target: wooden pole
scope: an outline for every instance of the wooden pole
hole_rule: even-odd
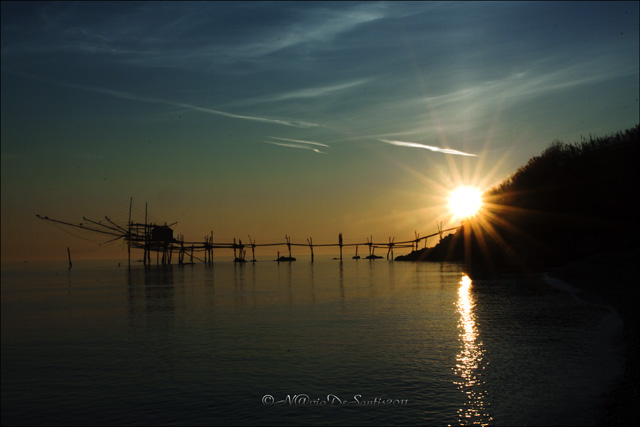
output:
[[[234,251],[234,260],[237,259],[237,254],[236,247],[237,249],[236,243],[236,239],[234,236],[234,241],[233,245]]]
[[[311,253],[311,260],[313,263],[314,259],[314,254],[313,249],[312,238],[308,238],[307,241],[309,245]]]
[[[69,268],[70,269],[72,268],[72,264],[71,260],[70,251],[69,247],[67,247],[68,256]]]
[[[148,262],[149,266],[151,261],[150,262],[149,243],[147,225],[147,212],[148,206],[146,202],[145,203],[145,214],[144,233],[144,237],[145,241],[144,246],[144,263],[145,267],[147,264],[147,260],[148,258]]]
[[[252,260],[253,262],[257,261],[255,259],[255,240],[252,240],[250,235],[248,235],[250,243],[251,243],[252,253]]]
[[[130,199],[129,217],[128,224],[127,247],[128,245],[128,265],[130,268],[131,262],[131,240],[130,242],[131,236],[131,223],[132,203],[132,196]]]
[[[343,240],[342,233],[339,233],[339,240],[340,256],[340,260],[342,260],[342,254]]]

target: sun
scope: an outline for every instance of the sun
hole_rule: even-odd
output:
[[[462,219],[468,218],[475,215],[482,206],[482,192],[476,188],[463,186],[455,189],[451,194],[449,198],[449,207],[455,218]]]

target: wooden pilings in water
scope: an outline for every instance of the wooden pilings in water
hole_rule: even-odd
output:
[[[387,259],[389,259],[389,255],[391,255],[391,259],[393,259],[393,250],[395,237],[393,237],[393,240],[390,236],[389,238],[389,242],[388,246]]]
[[[204,237],[205,241],[204,244],[204,260],[205,264],[211,265],[213,262],[213,233],[212,230],[210,236],[206,236]],[[192,248],[192,255],[193,253],[193,246]]]
[[[132,223],[131,219],[132,211],[132,196],[130,199],[129,213],[128,220],[128,232],[126,238],[127,236],[128,257],[128,267],[132,266],[131,265],[131,235],[132,237],[131,231]]]
[[[234,262],[246,262],[245,255],[246,257],[246,252],[245,247],[242,243],[240,239],[238,239],[238,243],[236,245],[236,240],[234,237],[234,242],[233,246],[234,250]]]
[[[373,238],[371,235],[370,241],[368,237],[367,240],[367,244],[369,248],[369,255],[365,258],[370,260],[383,258],[380,256],[375,255],[375,248],[377,247],[373,242]],[[391,245],[391,241],[390,240],[389,246]]]
[[[292,262],[290,261],[296,261],[296,258],[293,257],[291,251],[291,245],[292,247],[290,236],[286,235],[285,236],[286,242],[288,249],[289,256],[288,257],[282,256],[279,255],[279,251],[278,253],[277,262],[286,261]]]
[[[188,251],[190,252],[190,263],[195,259],[203,262],[193,254],[203,251],[205,264],[213,264],[213,248],[234,249],[234,259],[241,262],[246,260],[246,247],[241,240],[234,238],[232,243],[213,243],[213,232],[204,237],[204,242],[186,242],[183,235],[173,236],[172,224],[157,225],[148,222],[148,210],[145,202],[145,210],[144,223],[132,222],[132,205],[130,201],[128,225],[123,228],[105,216],[109,224],[84,218],[89,224],[73,223],[57,220],[45,216],[35,215],[40,219],[113,236],[117,239],[122,238],[127,242],[128,261],[131,262],[131,248],[143,249],[143,261],[145,267],[151,265],[151,253],[156,252],[156,264],[171,264],[174,250],[178,253],[178,264],[186,264],[185,258]],[[292,246],[309,246],[311,261],[315,259],[315,247],[339,247],[339,260],[343,260],[343,247],[348,246],[356,246],[354,259],[359,259],[358,246],[367,246],[369,251],[368,259],[384,258],[374,254],[375,248],[387,248],[387,259],[393,259],[395,248],[410,248],[415,251],[419,249],[419,242],[424,240],[426,248],[427,238],[438,236],[443,240],[445,232],[459,230],[461,226],[443,229],[443,222],[437,222],[437,232],[426,236],[422,237],[415,230],[415,239],[395,243],[395,237],[389,237],[389,241],[384,243],[375,243],[372,236],[366,238],[366,243],[344,243],[343,234],[339,233],[337,243],[314,243],[311,237],[307,238],[305,243],[293,243],[290,235],[285,235],[285,242],[257,244],[255,240],[249,235],[249,242],[252,252],[252,261],[256,261],[255,251],[257,246],[287,246],[289,256],[277,256],[280,261],[293,261]],[[72,265],[69,247],[67,249],[70,269]],[[160,261],[160,252],[162,252],[162,261]]]
[[[178,253],[178,264],[182,265],[187,263],[185,259],[188,251],[190,255],[190,264],[195,259],[210,265],[213,263],[213,248],[233,249],[235,262],[246,262],[246,246],[241,240],[234,238],[232,243],[213,243],[213,232],[208,236],[204,236],[204,242],[186,242],[183,235],[178,235],[174,238],[169,225],[162,226],[148,223],[145,215],[145,223],[129,223],[128,229],[122,228],[122,237],[126,239],[129,253],[132,247],[144,250],[144,266],[151,266],[151,253],[156,252],[156,263],[164,265],[171,264],[174,251]],[[386,259],[393,260],[395,248],[410,248],[418,251],[420,241],[424,239],[426,248],[426,238],[437,236],[443,236],[444,232],[457,230],[461,227],[455,227],[443,230],[442,223],[438,223],[438,232],[422,237],[415,231],[415,239],[401,242],[395,242],[395,237],[390,236],[388,242],[382,243],[375,243],[372,236],[366,238],[366,243],[344,243],[343,234],[339,233],[337,243],[315,243],[311,237],[307,238],[305,243],[294,243],[289,235],[285,235],[285,242],[257,244],[255,240],[249,235],[249,240],[252,252],[252,262],[256,261],[255,249],[259,246],[287,246],[289,256],[278,256],[278,261],[295,261],[292,252],[292,246],[309,246],[311,261],[315,261],[315,250],[317,246],[326,247],[339,247],[340,257],[334,259],[342,259],[344,246],[355,246],[355,255],[352,259],[360,259],[358,246],[367,245],[369,253],[366,259],[379,259],[384,257],[375,255],[375,248],[387,248]],[[193,256],[200,251],[204,251],[204,260]],[[75,224],[52,220],[67,225],[84,228]],[[71,265],[70,249],[67,248],[70,269]],[[49,220],[49,218],[37,216],[42,219]]]
[[[178,260],[179,265],[181,265],[185,264],[184,258],[185,258],[187,251],[187,247],[185,246],[184,237],[183,235],[179,235],[177,240],[180,244]],[[190,259],[189,264],[193,264],[193,258],[194,246],[192,243],[190,250]]]
[[[250,244],[251,244],[252,254],[252,262],[256,262],[255,255],[255,246],[256,248],[255,240],[252,240],[250,235],[248,235]]]
[[[311,260],[313,263],[314,259],[314,255],[313,248],[312,238],[308,238],[307,241],[309,245],[311,254]]]
[[[145,210],[144,233],[144,237],[145,241],[144,246],[144,260],[143,262],[145,266],[150,265],[151,261],[150,260],[150,235],[147,224],[147,218],[148,206],[146,202],[145,205]]]

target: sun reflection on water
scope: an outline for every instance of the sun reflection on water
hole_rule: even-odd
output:
[[[458,410],[458,417],[461,425],[475,424],[480,425],[489,425],[493,420],[488,411],[488,404],[481,377],[482,363],[484,352],[482,342],[478,340],[478,335],[473,312],[475,303],[470,291],[472,280],[465,274],[459,284],[457,308],[460,315],[459,325],[461,344],[461,350],[457,355],[455,372],[459,379],[454,382],[461,391],[466,395],[467,399],[463,407]]]

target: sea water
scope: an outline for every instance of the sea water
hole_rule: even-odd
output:
[[[580,425],[597,423],[609,393],[622,373],[619,318],[613,309],[583,299],[573,288],[563,288],[540,278],[515,275],[485,278],[458,264],[319,259],[314,261],[237,263],[217,261],[213,265],[131,266],[115,261],[77,261],[70,270],[64,262],[2,264],[2,425],[76,425],[83,424],[182,425],[242,424],[246,425],[351,424],[455,425],[476,424],[507,425]]]

